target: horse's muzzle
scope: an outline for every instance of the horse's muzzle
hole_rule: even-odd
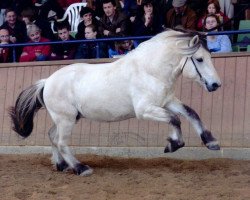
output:
[[[206,82],[206,86],[208,91],[211,92],[212,92],[218,89],[221,85],[221,83],[213,82],[215,83],[209,84]]]

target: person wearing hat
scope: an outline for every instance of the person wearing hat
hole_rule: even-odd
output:
[[[186,29],[195,30],[196,26],[196,13],[191,9],[187,6],[186,1],[188,0],[173,0],[172,5],[174,7],[167,12],[165,24],[167,28],[181,28]]]
[[[94,14],[92,13],[94,13],[92,9],[88,7],[84,7],[80,12],[80,16],[82,20],[79,24],[77,29],[77,33],[75,37],[77,39],[85,39],[85,30],[86,26],[93,24],[94,25],[97,27],[98,27],[98,21],[94,18]]]

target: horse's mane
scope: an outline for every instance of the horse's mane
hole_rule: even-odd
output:
[[[173,47],[173,42],[175,42],[176,46],[177,49],[181,51],[186,52],[194,52],[201,46],[209,52],[206,42],[206,37],[205,33],[195,31],[179,29],[166,29],[166,30],[160,33],[148,40],[143,42],[136,48],[128,53],[125,57],[130,56],[139,52],[140,56],[144,51],[147,54],[149,51],[149,49],[155,50],[155,46],[157,49],[158,42],[160,43],[164,42],[165,44],[170,46]],[[198,36],[200,41],[195,44],[195,45],[191,47],[182,45],[178,46],[178,42],[187,41],[187,44],[194,36]]]
[[[203,47],[205,49],[209,52],[210,52],[207,46],[207,38],[206,40],[207,33],[203,32],[201,32],[185,29],[178,28],[172,30],[176,31],[183,33],[184,34],[178,34],[174,36],[177,38],[183,38],[187,37],[192,38],[190,37],[198,36],[199,38],[199,42]],[[171,30],[173,29],[165,29],[167,30]]]
[[[151,41],[160,40],[177,40],[184,41],[182,40],[190,41],[194,36],[198,36],[199,38],[199,42],[192,48],[195,48],[200,45],[209,52],[209,49],[207,48],[206,33],[183,29],[167,29],[161,33],[157,35],[152,38],[151,37]]]

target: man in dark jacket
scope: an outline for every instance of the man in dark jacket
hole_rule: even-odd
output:
[[[104,15],[101,19],[99,30],[100,34],[104,37],[116,37],[128,35],[129,30],[128,29],[128,20],[127,16],[122,13],[118,11],[117,12],[115,1],[113,0],[103,0],[103,9],[105,14]]]

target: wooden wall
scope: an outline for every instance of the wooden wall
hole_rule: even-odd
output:
[[[223,84],[219,90],[213,93],[209,93],[204,90],[198,85],[184,78],[179,79],[176,89],[177,96],[185,103],[195,109],[208,128],[220,142],[222,147],[250,147],[250,54],[244,53],[219,54],[213,56],[213,61],[220,76]],[[27,145],[32,146],[36,145],[45,146],[50,145],[47,133],[52,123],[50,117],[44,109],[39,111],[34,121],[34,129],[30,137],[24,140],[17,136],[11,129],[10,119],[8,115],[8,108],[13,105],[19,93],[25,88],[40,79],[45,78],[63,66],[71,63],[80,61],[56,61],[52,62],[20,63],[0,64],[0,146],[19,145]],[[139,121],[135,119],[125,120],[125,121],[109,123],[102,123],[86,120],[80,120],[75,127],[71,139],[70,144],[74,146],[94,146],[105,147],[109,146],[118,147],[124,146],[129,147],[152,147],[165,146],[169,128],[167,124],[148,121]],[[182,122],[183,136],[187,146],[201,146],[201,141],[187,121],[182,118]],[[111,62],[107,58],[100,60],[81,60],[81,62]]]

